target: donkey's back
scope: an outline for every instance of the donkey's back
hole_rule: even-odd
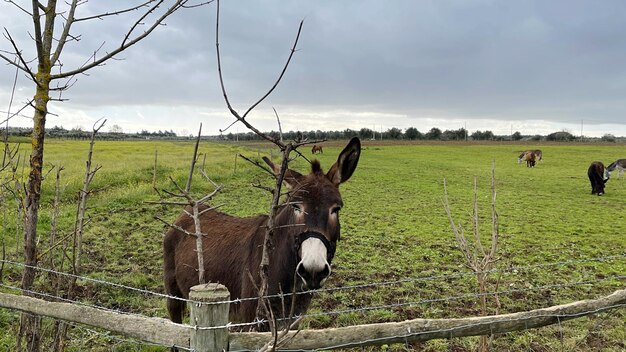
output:
[[[243,218],[236,217],[214,210],[208,210],[204,205],[199,211],[206,211],[200,216],[201,228],[203,235],[203,258],[205,268],[212,268],[204,272],[206,281],[220,283],[228,287],[232,298],[252,297],[255,293],[246,273],[255,273],[260,263],[260,258],[254,248],[262,244],[264,230],[260,228],[267,222],[267,215]],[[175,226],[166,233],[164,240],[164,273],[165,289],[170,295],[187,299],[191,287],[199,283],[198,273],[196,269],[198,265],[195,236],[185,233],[181,229],[190,233],[196,233],[193,218],[183,212],[175,222]],[[184,301],[168,298],[167,305],[172,321],[181,323],[184,309]],[[236,322],[241,309],[245,308],[245,304],[241,306],[233,306],[231,319]],[[192,212],[191,208],[187,207],[186,212]]]

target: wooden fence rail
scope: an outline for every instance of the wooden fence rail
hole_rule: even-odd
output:
[[[483,335],[524,330],[553,324],[583,316],[626,306],[626,290],[619,290],[605,297],[523,312],[490,316],[453,319],[416,319],[399,322],[360,325],[347,327],[318,330],[305,330],[289,333],[277,349],[331,349],[422,341],[433,339]],[[192,333],[198,331],[194,326],[175,324],[165,319],[144,317],[108,311],[96,308],[67,303],[50,302],[30,297],[0,293],[0,307],[18,310],[34,314],[99,327],[129,337],[166,346],[178,346],[195,349],[197,351],[209,351],[227,342],[222,341],[212,347],[194,346],[190,341]],[[256,350],[272,340],[271,333],[238,333],[230,332],[228,336],[228,346],[232,351],[247,350]],[[228,294],[218,287],[208,285],[193,291],[209,290],[217,293],[201,299],[208,301],[219,301]],[[203,318],[195,318],[201,312],[197,311],[192,314],[199,327]],[[227,306],[216,309],[227,315],[228,310]],[[227,316],[218,318],[228,322]],[[207,314],[218,314],[214,311]]]

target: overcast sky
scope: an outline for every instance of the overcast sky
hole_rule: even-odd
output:
[[[278,130],[272,107],[278,111],[284,130],[335,130],[369,128],[382,129],[415,127],[424,133],[433,127],[444,129],[490,130],[496,134],[546,134],[564,129],[576,135],[601,136],[607,133],[626,137],[626,1],[598,1],[554,0],[550,1],[416,0],[398,1],[222,0],[221,5],[220,47],[226,88],[234,108],[242,113],[272,86],[285,63],[301,20],[305,22],[297,51],[278,89],[250,114],[249,121],[262,130]],[[79,77],[73,87],[62,95],[69,101],[51,104],[47,126],[80,127],[88,130],[101,116],[108,119],[106,130],[116,124],[126,132],[172,130],[180,134],[195,134],[201,122],[204,134],[217,134],[233,121],[220,92],[215,50],[215,3],[204,7],[179,11],[146,39],[107,64]],[[68,43],[61,58],[64,70],[75,68],[104,43],[102,51],[111,50],[120,42],[126,29],[140,15],[136,13],[76,24],[72,34],[81,36],[80,42]],[[28,59],[34,58],[31,19],[7,2],[0,3],[0,24],[14,37]],[[6,118],[15,69],[0,63],[0,122]],[[80,7],[77,17],[114,10],[115,4],[130,4],[138,1],[92,1]],[[34,86],[23,74],[19,74],[12,111],[33,96]],[[12,126],[29,126],[33,123],[26,116],[10,120]],[[0,49],[11,50],[9,41],[0,37]],[[236,124],[228,132],[245,132],[244,127]]]

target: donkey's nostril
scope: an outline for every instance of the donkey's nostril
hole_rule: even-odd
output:
[[[319,276],[322,280],[328,278],[326,277],[330,276],[331,270],[330,265],[326,264],[322,271],[318,274]]]
[[[299,263],[297,269],[297,274],[305,280],[309,276],[307,271],[303,264],[301,263]]]
[[[324,283],[331,273],[330,265],[326,264],[323,267],[321,271],[312,272],[308,270],[301,262],[297,267],[296,272],[302,281],[305,289],[309,289],[313,290],[321,288]]]

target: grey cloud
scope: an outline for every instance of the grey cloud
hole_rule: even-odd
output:
[[[298,106],[303,109],[350,108],[404,114],[410,117],[423,117],[424,111],[446,111],[457,118],[540,119],[569,122],[586,119],[593,123],[625,123],[626,105],[622,102],[626,87],[626,23],[623,19],[626,3],[619,1],[435,1],[300,1],[221,1],[220,46],[226,83],[231,98],[237,107],[246,107],[260,97],[274,82],[287,57],[300,20],[305,21],[299,49],[283,81],[267,104]],[[146,40],[122,55],[123,61],[114,61],[84,77],[65,95],[78,105],[191,105],[215,108],[223,105],[216,72],[214,34],[215,9],[213,5],[178,13]],[[69,66],[79,63],[104,41],[108,48],[116,44],[131,19],[121,16],[77,29],[82,35],[82,42],[67,48],[63,62]],[[22,40],[29,45],[26,28],[6,15],[9,5],[3,4],[0,19],[13,32],[20,32]],[[110,3],[106,2],[88,2],[88,9],[95,14]],[[4,77],[11,71],[2,66],[0,73]],[[4,78],[0,83],[5,90],[9,82]]]

